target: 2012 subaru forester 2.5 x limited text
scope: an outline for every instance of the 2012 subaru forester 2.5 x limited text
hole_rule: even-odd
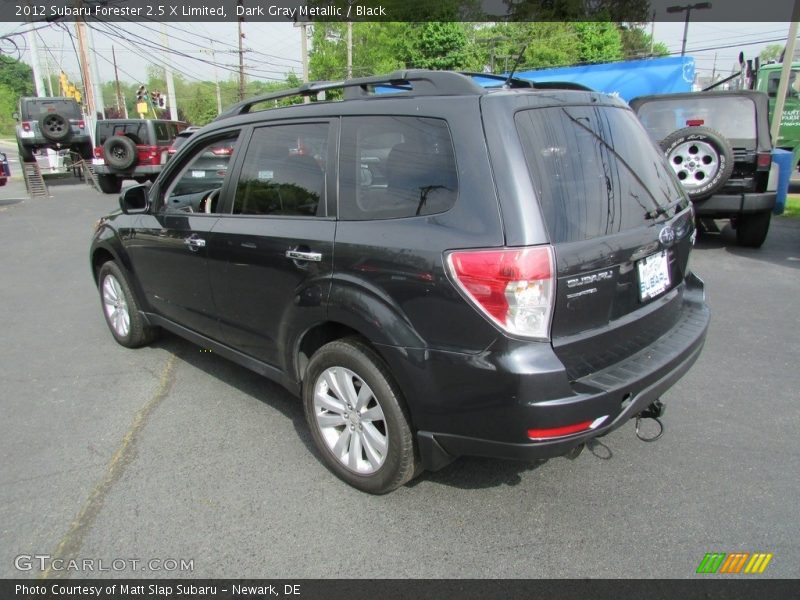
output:
[[[120,197],[121,211],[100,220],[91,247],[91,265],[110,332],[124,347],[142,346],[164,328],[281,383],[300,397],[320,457],[331,471],[360,490],[383,494],[405,483],[423,469],[436,470],[462,454],[533,460],[565,454],[660,405],[657,399],[689,369],[702,350],[709,319],[702,282],[687,269],[695,226],[689,201],[663,156],[626,104],[606,95],[513,81],[494,88],[481,87],[470,77],[452,72],[406,71],[385,76],[313,85],[240,103],[191,136],[152,185],[129,187]],[[316,94],[336,87],[344,99],[273,108],[277,97]]]

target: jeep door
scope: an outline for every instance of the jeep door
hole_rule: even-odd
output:
[[[158,314],[182,326],[212,338],[218,338],[217,316],[209,282],[208,257],[214,243],[213,231],[219,219],[218,212],[223,205],[222,199],[226,193],[228,166],[233,157],[239,135],[238,129],[198,140],[165,175],[151,192],[153,207],[149,213],[141,216],[128,247],[129,254],[148,303]]]
[[[292,122],[254,128],[243,155],[235,186],[231,187],[231,205],[214,229],[215,246],[210,255],[211,285],[220,315],[221,341],[253,358],[285,370],[291,344],[303,330],[324,319],[330,283],[336,222],[326,203],[335,188],[335,179],[332,175],[338,126],[337,121],[323,120]]]

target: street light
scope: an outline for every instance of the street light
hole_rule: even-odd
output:
[[[686,12],[685,22],[682,45],[681,56],[683,57],[685,54],[689,22],[692,9],[710,9],[713,5],[709,2],[699,2],[699,3],[683,5],[674,5],[666,8],[667,13],[673,13]]]

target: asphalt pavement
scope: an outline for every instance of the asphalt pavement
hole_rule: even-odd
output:
[[[297,578],[692,577],[707,552],[766,552],[774,555],[762,577],[800,576],[798,408],[800,381],[800,219],[775,218],[766,244],[759,251],[737,248],[730,231],[700,237],[691,264],[706,283],[712,321],[705,350],[692,370],[664,396],[666,432],[655,444],[638,441],[632,422],[599,441],[573,461],[561,458],[538,464],[462,458],[441,472],[427,474],[387,496],[373,497],[350,488],[331,475],[316,458],[299,401],[277,385],[170,334],[148,348],[129,350],[116,344],[107,330],[89,269],[87,253],[94,220],[116,207],[116,200],[72,179],[50,182],[51,198],[28,200],[19,178],[0,189],[0,329],[3,341],[0,356],[0,577],[232,577]],[[93,560],[111,571],[40,570],[35,555]],[[191,569],[164,570],[168,560],[191,562]]]

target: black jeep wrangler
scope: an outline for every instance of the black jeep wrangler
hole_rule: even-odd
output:
[[[662,147],[672,168],[692,201],[697,218],[705,223],[715,219],[730,219],[740,245],[759,248],[766,239],[777,193],[768,190],[772,153],[768,116],[768,97],[764,92],[745,91],[714,91],[644,96],[631,101],[631,106],[651,135]]]
[[[150,119],[112,119],[98,121],[96,128],[96,141],[94,166],[100,188],[105,193],[119,193],[124,179],[133,179],[140,183],[154,180],[161,171],[169,156],[169,150],[177,135],[187,127],[186,123],[177,121]]]
[[[302,398],[306,417],[320,457],[333,473],[359,489],[380,494],[405,483],[423,468],[437,470],[462,454],[531,460],[567,454],[638,416],[660,416],[659,398],[692,366],[702,349],[709,319],[702,283],[688,268],[695,227],[690,203],[664,157],[625,102],[603,94],[518,83],[485,89],[463,74],[439,71],[403,71],[384,76],[307,86],[241,102],[186,140],[153,184],[129,187],[120,197],[121,210],[99,221],[90,249],[90,264],[110,333],[122,346],[135,347],[149,343],[164,328],[275,380]],[[342,90],[345,99],[273,108],[276,100],[292,95],[310,96],[332,89]]]
[[[19,155],[21,162],[35,162],[34,151],[45,149],[61,150],[68,149],[77,153],[84,159],[92,159],[92,143],[80,106],[72,97],[22,97],[19,102],[18,112],[13,115],[17,121],[16,134]]]

